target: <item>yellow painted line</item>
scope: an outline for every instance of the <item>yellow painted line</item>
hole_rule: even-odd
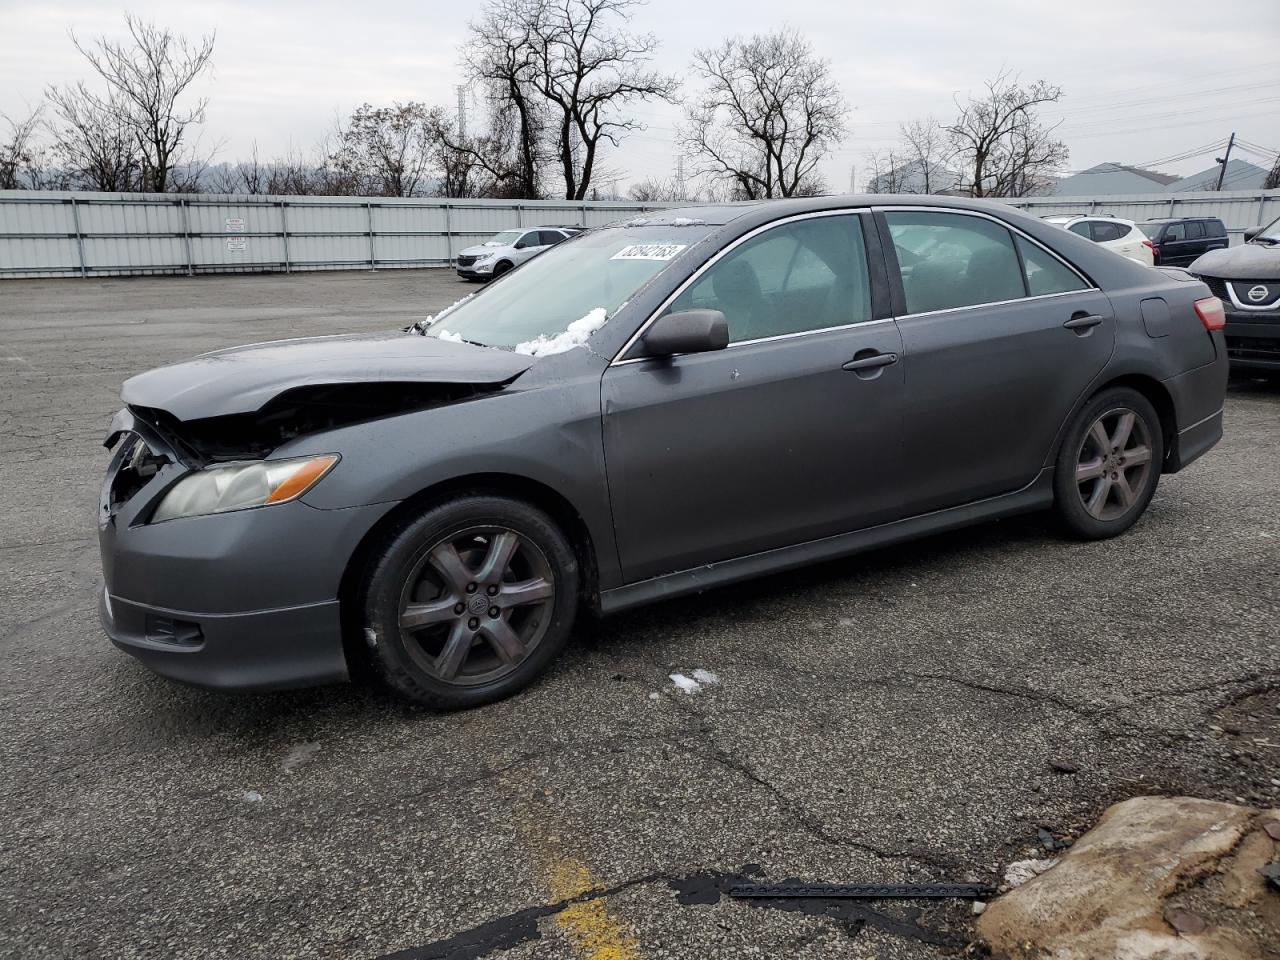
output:
[[[555,924],[572,942],[583,960],[641,960],[638,943],[625,924],[612,916],[600,900],[589,899],[572,904],[554,916]],[[573,899],[600,887],[601,883],[584,864],[570,858],[552,854],[545,867],[546,880],[553,902]]]

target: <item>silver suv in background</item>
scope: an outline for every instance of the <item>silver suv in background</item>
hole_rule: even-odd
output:
[[[469,247],[461,251],[456,258],[456,267],[459,277],[468,280],[488,280],[496,277],[579,232],[585,228],[574,226],[540,226],[502,231],[480,245]]]

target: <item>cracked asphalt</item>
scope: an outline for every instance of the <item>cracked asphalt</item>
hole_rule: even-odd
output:
[[[213,695],[161,681],[109,645],[96,623],[94,514],[106,453],[99,445],[123,378],[160,363],[241,342],[402,326],[469,291],[442,270],[228,277],[5,281],[0,286],[0,641],[0,957],[382,958],[929,958],[962,953],[972,933],[966,902],[817,905],[798,911],[748,905],[720,895],[733,877],[861,882],[996,881],[1006,862],[1034,853],[1042,837],[1075,837],[1110,801],[1157,791],[1280,806],[1280,388],[1248,382],[1231,387],[1223,444],[1182,474],[1164,479],[1145,519],[1129,535],[1097,545],[1063,541],[1040,515],[1005,521],[654,607],[581,629],[565,660],[535,688],[503,704],[453,716],[419,712],[361,685],[257,696]],[[686,695],[667,676],[712,670],[720,681]]]

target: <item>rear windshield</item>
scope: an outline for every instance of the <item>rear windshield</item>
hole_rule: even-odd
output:
[[[635,222],[589,231],[560,243],[438,317],[427,330],[427,335],[530,352],[528,346],[566,332],[571,324],[591,317],[590,326],[597,327],[606,321],[644,285],[716,229],[699,221],[682,225]]]

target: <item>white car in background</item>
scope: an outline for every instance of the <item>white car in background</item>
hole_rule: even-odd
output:
[[[1106,216],[1065,216],[1048,216],[1043,218],[1121,255],[1149,266],[1154,266],[1155,260],[1154,244],[1132,221]]]
[[[468,280],[488,280],[494,278],[581,231],[582,227],[557,225],[505,230],[479,245],[466,248],[456,256],[456,269],[459,277]]]

